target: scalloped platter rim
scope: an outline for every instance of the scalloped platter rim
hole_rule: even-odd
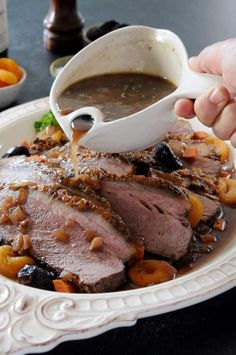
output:
[[[26,287],[4,277],[0,275],[0,354],[17,354],[36,353],[48,351],[63,341],[83,339],[92,337],[114,328],[133,325],[140,318],[157,315],[193,305],[215,296],[231,288],[236,286],[236,241],[235,236],[226,247],[207,263],[199,267],[194,271],[171,281],[158,285],[133,290],[98,294],[63,294]],[[33,138],[34,134],[32,122],[40,117],[49,110],[49,98],[43,98],[14,107],[0,113],[0,133],[1,153],[12,145],[24,140]],[[193,128],[202,129],[202,125],[197,120],[193,121]]]

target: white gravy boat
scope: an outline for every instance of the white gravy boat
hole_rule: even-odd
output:
[[[213,75],[193,72],[188,66],[187,62],[188,58],[186,50],[182,42],[178,36],[171,31],[141,26],[129,26],[110,33],[104,36],[87,46],[70,60],[54,81],[50,94],[50,106],[55,116],[68,138],[71,139],[71,123],[81,115],[86,114],[93,116],[93,125],[80,140],[80,144],[91,150],[114,153],[141,150],[154,145],[171,129],[177,118],[174,111],[174,104],[178,98],[196,98],[202,93],[222,83],[221,77]],[[67,115],[60,115],[56,105],[56,99],[67,87],[81,79],[107,73],[123,73],[126,72],[145,73],[160,76],[167,79],[176,85],[177,89],[173,92],[159,101],[136,113],[110,122],[104,122],[102,112],[94,107],[86,107],[78,109]]]

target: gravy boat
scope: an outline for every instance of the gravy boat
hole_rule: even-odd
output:
[[[68,138],[70,139],[72,131],[71,125],[80,115],[90,115],[93,119],[92,127],[80,138],[80,144],[91,150],[114,153],[142,150],[155,144],[162,139],[175,123],[177,119],[174,110],[174,104],[178,98],[189,98],[194,99],[204,92],[222,83],[221,77],[216,75],[197,73],[188,68],[188,58],[186,50],[180,38],[174,33],[168,30],[152,28],[144,26],[129,26],[112,32],[91,43],[71,59],[59,74],[55,80],[50,93],[50,105],[52,111]],[[131,115],[108,122],[103,122],[103,113],[95,107],[85,107],[78,109],[67,115],[61,115],[56,104],[57,97],[70,85],[82,79],[108,73],[123,73],[126,72],[143,73],[160,76],[167,79],[178,88],[166,97],[142,110]]]

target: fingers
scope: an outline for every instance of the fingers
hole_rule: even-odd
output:
[[[201,122],[205,125],[212,128],[215,135],[219,138],[223,140],[230,140],[232,145],[236,148],[236,102],[231,100],[230,95],[228,91],[225,87],[218,87],[213,89],[206,95],[201,95],[194,103],[188,99],[181,99],[176,102],[175,107],[175,111],[177,115],[183,117],[187,118],[191,118],[196,115]]]
[[[201,122],[205,125],[209,127],[213,126],[214,123],[217,117],[221,112],[225,106],[229,103],[230,99],[230,95],[228,91],[225,87],[221,86],[211,90],[207,95],[202,95],[197,98],[194,105],[194,110],[196,115]]]
[[[194,57],[189,58],[189,59],[188,63],[190,68],[195,71],[198,72],[204,72],[203,67],[202,69],[201,63],[199,59],[200,58],[196,56]]]
[[[194,106],[195,112],[199,120],[205,125],[212,128],[215,135],[219,138],[223,140],[230,140],[233,146],[236,147],[236,102],[231,102],[230,95],[227,89],[223,87],[219,87],[210,91],[207,95],[203,95],[198,98],[195,102]]]
[[[197,57],[193,57],[189,59],[189,66],[195,71],[221,75],[222,73],[222,66],[223,58],[225,54],[226,41],[222,41],[224,42],[218,42],[212,45],[205,48]]]
[[[179,99],[175,104],[175,111],[178,116],[186,118],[191,118],[195,116],[194,108],[194,104],[193,104],[192,100],[186,99]]]
[[[205,48],[197,57],[193,57],[189,59],[189,65],[192,70],[199,72],[205,72],[213,74],[221,75],[225,84],[227,88],[229,88],[231,93],[236,93],[236,38],[234,38],[219,42]]]
[[[236,131],[231,135],[230,140],[230,141],[233,147],[236,148]]]
[[[231,140],[232,144],[232,145],[236,146],[236,132],[235,134],[236,126],[236,103],[234,102],[227,105],[218,116],[213,125],[212,129],[215,135],[219,138],[223,140]]]

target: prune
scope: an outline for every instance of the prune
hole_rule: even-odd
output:
[[[105,22],[99,26],[94,26],[89,29],[88,30],[86,34],[88,39],[91,41],[93,41],[106,34],[119,28],[125,27],[129,25],[127,24],[121,24],[118,22],[114,20],[110,20]]]
[[[28,149],[27,148],[27,147],[19,145],[20,146],[14,146],[8,149],[7,152],[5,152],[2,156],[2,158],[6,158],[10,157],[17,156],[21,155],[30,156],[30,153]]]
[[[181,161],[174,153],[170,147],[166,142],[160,142],[154,149],[152,159],[155,165],[156,165],[162,169],[163,171],[170,172],[180,169],[183,167],[183,163]]]
[[[26,265],[18,272],[17,277],[17,279],[19,283],[25,285],[41,289],[48,290],[54,290],[54,287],[52,281],[55,277],[54,273],[52,273],[52,272],[35,265]]]
[[[141,161],[137,161],[136,164],[136,175],[141,175],[148,176],[149,168],[149,164],[146,163]]]

